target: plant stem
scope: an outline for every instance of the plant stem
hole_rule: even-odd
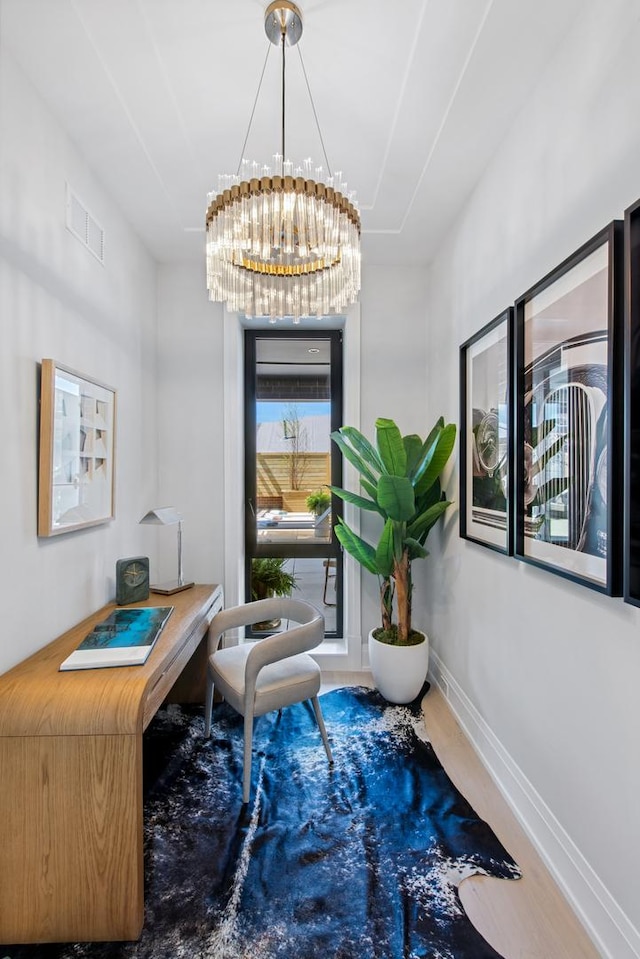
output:
[[[381,613],[382,625],[382,629],[390,632],[392,624],[393,587],[392,581],[390,577],[385,577],[380,580]]]
[[[398,643],[406,644],[411,627],[410,590],[410,566],[408,549],[404,549],[400,560],[394,563],[394,577],[396,586],[398,619]]]

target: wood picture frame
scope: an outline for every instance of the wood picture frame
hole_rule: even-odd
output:
[[[39,476],[38,493],[38,536],[48,537],[108,522],[114,518],[114,466],[116,411],[116,391],[110,387],[49,359],[43,359],[41,366]]]
[[[624,280],[625,348],[624,352],[625,368],[624,506],[623,563],[623,594],[626,602],[640,607],[640,198],[624,212]]]
[[[513,308],[509,307],[460,346],[460,423],[459,532],[461,537],[508,555],[513,553],[512,517],[513,489],[513,427],[512,376],[513,354]]]
[[[621,549],[620,511],[623,395],[622,262],[623,222],[614,220],[517,300],[515,307],[515,557],[609,595],[620,595]]]

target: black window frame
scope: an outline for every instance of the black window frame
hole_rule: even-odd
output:
[[[250,581],[251,559],[255,557],[289,557],[335,559],[336,593],[336,630],[329,630],[324,634],[327,640],[340,640],[344,638],[344,576],[342,548],[335,534],[336,517],[342,516],[343,504],[341,499],[333,494],[331,504],[333,520],[330,542],[276,543],[258,544],[256,518],[257,505],[256,436],[256,342],[262,339],[275,339],[290,340],[296,337],[307,340],[329,340],[331,373],[330,379],[331,433],[343,426],[343,330],[265,330],[245,329],[244,334],[244,516],[245,559],[244,568],[244,585],[247,602],[250,597]],[[335,444],[331,451],[330,481],[332,486],[343,486],[343,464],[342,455]],[[247,628],[246,634],[250,639],[254,634]]]

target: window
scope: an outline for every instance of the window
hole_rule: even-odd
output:
[[[244,424],[245,448],[245,596],[259,599],[275,588],[285,590],[288,582],[294,581],[293,596],[310,601],[324,613],[327,639],[340,639],[343,635],[342,594],[343,574],[341,550],[333,532],[334,518],[342,502],[329,494],[328,484],[342,485],[342,460],[329,435],[342,425],[342,332],[335,330],[322,333],[265,331],[245,331],[245,401]],[[278,627],[272,623],[256,627],[248,633],[258,635]]]

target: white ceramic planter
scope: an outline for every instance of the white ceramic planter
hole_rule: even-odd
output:
[[[380,693],[390,702],[398,704],[405,704],[414,700],[420,692],[427,676],[429,657],[429,640],[425,634],[423,643],[411,646],[393,646],[376,640],[371,630],[368,641],[370,665],[375,684]]]

